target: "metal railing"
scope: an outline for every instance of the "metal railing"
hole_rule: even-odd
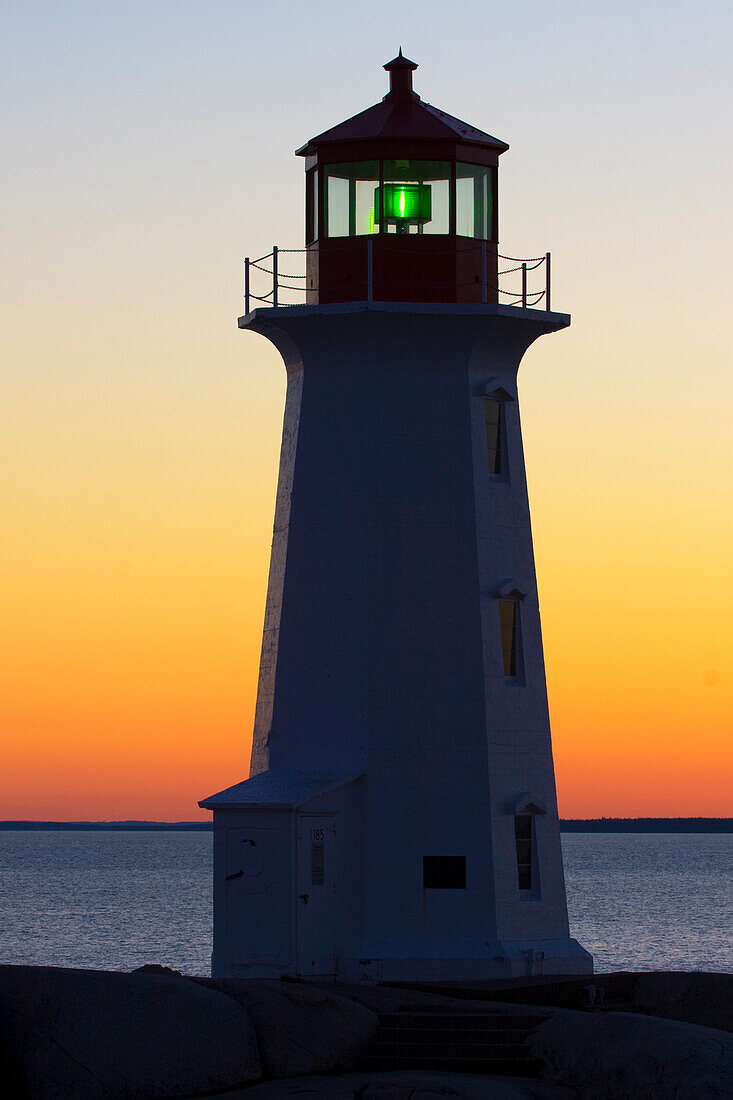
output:
[[[280,271],[280,256],[306,256],[309,249],[284,249],[274,245],[271,252],[255,259],[246,257],[244,261],[244,300],[245,314],[249,314],[253,301],[271,307],[304,303],[308,294],[317,296],[319,288],[307,285],[307,273]],[[524,308],[540,308],[550,312],[551,256],[549,252],[540,257],[526,258],[511,257],[499,254],[498,259],[516,265],[498,271],[499,285],[491,288],[492,299],[495,292],[500,304]],[[487,242],[478,242],[475,246],[452,249],[435,250],[435,254],[445,255],[481,251],[481,302],[489,302],[488,259]],[[374,257],[373,238],[366,239],[366,263],[364,275],[367,301],[374,302]],[[475,279],[469,282],[425,286],[421,289],[431,292],[430,302],[438,300],[432,295],[443,289],[447,295],[465,287],[476,287]],[[530,274],[544,268],[544,286],[530,290]],[[422,257],[431,254],[423,249],[418,254]],[[541,275],[531,280],[534,285],[541,279]]]

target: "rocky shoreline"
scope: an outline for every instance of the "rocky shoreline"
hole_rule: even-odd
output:
[[[440,1097],[563,1100],[713,1100],[733,1095],[733,975],[662,972],[598,975],[591,979],[551,978],[445,986],[329,985],[273,980],[188,978],[162,967],[147,967],[131,974],[46,967],[0,966],[0,1067],[6,1095],[17,1100],[172,1100],[216,1095],[261,1100],[289,1097],[377,1100],[436,1100]],[[400,1013],[426,1019],[443,1013],[445,1019],[478,1026],[485,1017],[510,1025],[525,1015],[529,1060],[537,1075],[530,1077],[460,1072],[459,1056],[446,1072],[433,1068],[429,1052],[408,1069],[371,1057],[381,1020],[400,1018]]]

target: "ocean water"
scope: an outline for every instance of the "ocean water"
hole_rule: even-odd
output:
[[[0,962],[128,970],[153,961],[192,974],[207,974],[211,949],[211,832],[84,832],[50,831],[0,831]],[[595,957],[596,970],[690,970],[733,971],[733,834],[639,834],[565,833],[563,839],[571,932]]]
[[[155,961],[190,974],[210,973],[211,923],[212,832],[117,831],[113,832],[40,830],[0,832],[0,962],[126,970]]]
[[[596,972],[616,970],[700,970],[733,972],[733,834],[655,834],[563,833],[562,838],[571,933],[593,954]]]

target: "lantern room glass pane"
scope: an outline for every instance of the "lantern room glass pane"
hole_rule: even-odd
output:
[[[492,173],[489,167],[458,162],[456,166],[456,231],[458,235],[488,240],[492,239],[493,225],[493,204]]]
[[[312,243],[318,236],[318,182],[317,169],[311,169],[306,174],[306,243]]]
[[[451,166],[449,162],[405,160],[384,160],[384,186],[380,197],[386,233],[409,234],[448,234],[450,230],[450,194]]]
[[[326,237],[334,237],[362,235],[379,232],[375,210],[375,197],[379,184],[379,162],[368,161],[327,165],[324,169],[325,176],[324,185],[325,222]]]

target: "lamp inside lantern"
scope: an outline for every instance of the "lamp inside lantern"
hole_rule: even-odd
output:
[[[432,214],[431,191],[431,184],[398,182],[396,183],[385,183],[375,191],[375,207],[378,212],[381,190],[382,210],[385,225],[395,225],[398,233],[409,232],[409,226],[421,226],[431,221]]]

